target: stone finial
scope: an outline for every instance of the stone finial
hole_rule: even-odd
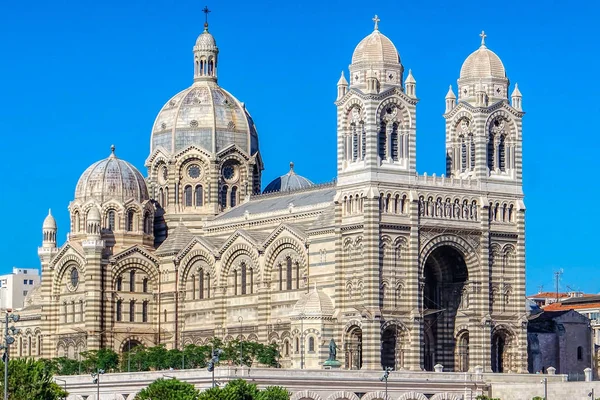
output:
[[[378,31],[379,30],[378,28],[378,24],[380,21],[379,17],[376,14],[373,19],[371,20],[373,20],[375,25],[374,26],[374,30]]]
[[[436,373],[440,373],[443,372],[443,367],[444,369],[443,365],[442,365],[438,363],[434,366],[434,370]]]
[[[480,35],[479,35],[481,38],[481,46],[485,47],[485,39],[487,36],[483,30],[482,31]]]
[[[555,375],[556,373],[556,368],[555,368],[551,366],[547,368],[547,374],[550,375]]]

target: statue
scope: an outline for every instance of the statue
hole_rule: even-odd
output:
[[[327,369],[337,369],[341,367],[341,362],[336,359],[338,346],[336,344],[333,338],[332,338],[329,344],[329,358],[323,363],[323,367]]]
[[[332,338],[329,345],[329,357],[328,361],[334,361],[336,360],[337,350],[337,346],[333,338]]]

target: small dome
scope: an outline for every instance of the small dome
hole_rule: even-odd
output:
[[[314,289],[302,296],[296,303],[291,314],[295,316],[312,317],[317,317],[321,316],[332,317],[335,310],[331,298],[321,290],[317,289],[316,284]]]
[[[94,199],[102,203],[103,202],[114,198],[124,203],[131,198],[141,203],[149,199],[149,195],[145,181],[142,175],[134,166],[127,162],[116,157],[114,151],[114,145],[111,148],[111,155],[107,158],[97,162],[87,168],[80,178],[77,184],[75,194],[75,199],[84,202],[90,199]]]
[[[212,50],[217,48],[215,39],[212,34],[209,33],[207,25],[205,25],[205,29],[203,33],[199,35],[196,41],[196,47],[200,50]]]
[[[97,206],[93,205],[90,209],[88,213],[87,218],[89,222],[99,222],[101,221],[101,217],[100,212]]]
[[[375,30],[358,44],[354,51],[352,58],[352,64],[359,63],[400,63],[400,59],[399,54],[391,40],[384,35],[380,33],[376,25]]]
[[[51,215],[51,211],[50,209],[47,216],[44,220],[43,225],[43,230],[57,230],[57,226],[55,218]]]
[[[506,72],[502,62],[499,57],[485,46],[485,40],[486,34],[483,32],[481,33],[482,41],[480,48],[468,56],[461,68],[460,75],[460,79],[469,78],[488,78],[492,77],[499,78],[506,78]]]
[[[295,173],[294,169],[294,165],[293,161],[290,165],[290,171],[286,174],[275,179],[267,185],[263,193],[276,192],[283,192],[288,191],[297,190],[310,187],[314,185],[311,181],[306,178]]]

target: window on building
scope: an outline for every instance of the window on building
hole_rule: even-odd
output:
[[[142,322],[148,322],[148,301],[144,301],[142,304]]]
[[[308,344],[308,351],[310,352],[314,352],[315,350],[315,341],[314,337],[309,337]]]
[[[28,284],[28,280],[26,278],[23,282],[24,285],[27,285]]]
[[[131,322],[135,322],[135,302],[134,300],[130,300],[129,315],[129,321]]]
[[[204,297],[204,273],[202,269],[200,269],[198,273],[199,275],[198,281],[199,285],[199,299],[203,299]],[[194,283],[195,285],[195,280]]]
[[[136,291],[135,290],[135,270],[131,270],[130,273],[129,291],[132,292]]]
[[[26,296],[28,292],[29,291],[25,290],[23,292],[23,296]]]
[[[292,261],[290,257],[289,256],[286,260],[286,289],[291,291],[292,287]]]
[[[144,278],[142,282],[142,291],[145,293],[149,292],[148,291],[148,278]]]
[[[121,291],[122,289],[122,276],[118,276],[120,277],[117,277],[116,285],[116,289],[117,291]]]
[[[134,218],[135,214],[134,210],[129,210],[127,214],[127,231],[133,231],[134,222]]]
[[[115,223],[116,219],[115,212],[114,210],[110,210],[108,211],[107,222],[107,227],[110,231],[114,231],[116,226]]]
[[[33,285],[33,280],[29,280],[29,285]]]
[[[577,349],[577,358],[578,360],[582,360],[583,356],[583,350],[582,346],[578,346]]]
[[[195,188],[195,202],[197,207],[203,206],[203,189],[202,185],[197,185]]]
[[[230,205],[231,207],[235,207],[237,204],[237,188],[238,187],[234,186],[231,188],[230,197]]]
[[[185,206],[192,206],[192,187],[188,185],[184,189],[184,201]]]
[[[245,263],[242,263],[241,266],[241,294],[243,295],[247,294],[247,268]]]
[[[122,320],[122,300],[118,300],[116,304],[116,320],[119,322],[123,321]]]

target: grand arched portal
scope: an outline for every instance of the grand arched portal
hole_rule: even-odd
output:
[[[462,253],[449,245],[444,245],[433,250],[426,259],[423,271],[424,284],[423,295],[424,334],[423,347],[423,367],[430,372],[435,364],[442,364],[447,371],[457,371],[455,356],[455,338],[454,331],[456,324],[456,318],[463,301],[463,292],[468,280],[468,273],[466,263]]]

